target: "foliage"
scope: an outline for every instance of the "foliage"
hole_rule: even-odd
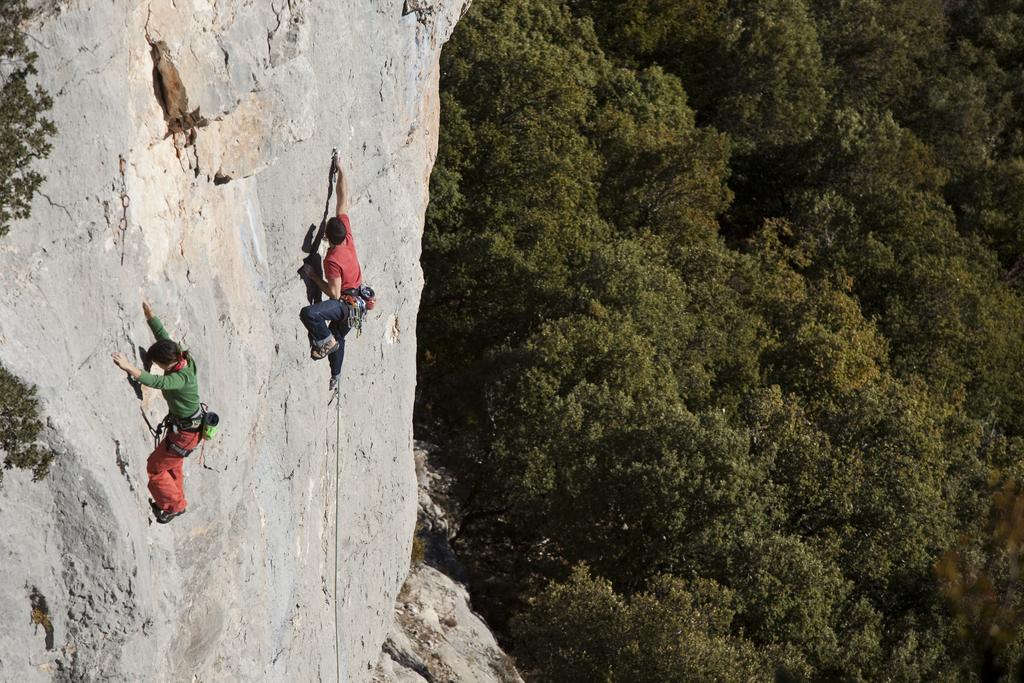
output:
[[[412,541],[410,563],[413,567],[423,563],[426,555],[426,543],[424,539],[421,535],[422,527],[418,523]]]
[[[583,564],[575,568],[567,583],[553,583],[533,601],[532,610],[515,625],[524,655],[519,666],[535,670],[538,681],[691,681],[746,680],[767,677],[767,663],[750,642],[731,633],[730,628],[736,612],[736,595],[712,582],[703,580],[692,585],[667,575],[654,578],[645,590],[625,600],[604,580],[594,578]]]
[[[947,599],[948,587],[981,567],[1005,567],[1005,549],[988,539],[993,476],[1024,484],[1024,238],[1021,49],[1021,2],[737,0],[476,0],[442,57],[442,134],[424,240],[425,289],[421,319],[419,426],[445,447],[463,513],[456,542],[474,577],[475,598],[537,680],[741,680],[772,675],[782,680],[962,680],[984,675],[985,659],[963,625],[993,622],[984,611]],[[637,654],[663,651],[665,670]],[[1017,656],[1016,634],[999,661]],[[942,585],[935,564],[949,553]]]
[[[22,27],[30,12],[25,0],[5,0],[0,9],[0,238],[8,232],[11,220],[28,218],[31,199],[43,181],[43,176],[30,168],[32,160],[45,157],[51,149],[50,139],[56,132],[54,124],[43,116],[52,104],[50,97],[39,85],[32,86],[30,82],[35,73],[36,54],[28,49]]]
[[[38,416],[38,401],[35,396],[35,389],[23,383],[0,365],[0,452],[4,453],[4,467],[8,469],[15,467],[32,470],[34,480],[40,480],[45,477],[54,456],[52,451],[38,443],[38,438],[43,426]],[[0,470],[0,481],[2,481],[2,470]]]
[[[49,138],[55,133],[55,126],[42,115],[51,105],[51,99],[40,86],[30,87],[29,81],[35,73],[36,55],[27,48],[23,26],[30,12],[25,0],[9,0],[0,5],[0,238],[8,232],[10,221],[28,217],[31,199],[43,180],[42,176],[29,168],[30,161],[45,156],[50,150]],[[38,418],[38,406],[34,388],[25,385],[0,365],[0,452],[5,453],[4,466],[31,469],[35,480],[43,479],[47,472],[54,453],[36,442],[42,426]]]
[[[1017,669],[1018,678],[1023,644],[1019,634],[1023,611],[1017,588],[1021,580],[1024,555],[1024,497],[1016,485],[1007,480],[994,495],[989,527],[985,538],[962,538],[958,546],[947,551],[936,564],[936,572],[942,583],[942,591],[953,607],[957,625],[965,641],[971,645],[967,655],[977,658],[977,667],[988,680],[997,680]]]

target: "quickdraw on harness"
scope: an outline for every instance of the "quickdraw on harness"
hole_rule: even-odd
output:
[[[341,300],[347,304],[348,312],[348,317],[347,321],[349,328],[355,330],[358,338],[361,334],[363,320],[367,311],[373,308],[375,300],[375,293],[373,289],[365,284],[359,287],[347,289],[342,292]]]

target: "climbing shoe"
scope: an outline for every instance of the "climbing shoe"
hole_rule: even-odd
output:
[[[187,510],[182,510],[178,512],[172,512],[161,509],[153,502],[150,503],[157,523],[162,524],[166,524],[178,516],[184,514]]]
[[[310,356],[314,360],[319,360],[333,353],[339,347],[337,340],[332,336],[321,346],[314,346],[311,350]]]
[[[340,379],[340,375],[332,375],[329,382],[329,392],[333,393],[337,390],[339,381]]]
[[[184,514],[187,510],[182,510],[178,512],[170,512],[161,510],[160,514],[156,515],[156,521],[160,524],[166,524],[178,516]]]

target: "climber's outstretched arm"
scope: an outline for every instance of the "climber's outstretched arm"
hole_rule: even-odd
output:
[[[159,319],[154,313],[149,303],[144,301],[142,305],[145,317],[156,339],[159,340],[170,339],[170,336]]]
[[[144,315],[154,334],[157,339],[168,339],[169,336],[157,317],[155,315],[150,304],[145,299],[142,303]],[[116,366],[123,370],[133,379],[138,380],[143,373],[143,370],[132,365],[125,354],[116,352],[111,355],[112,360]]]
[[[349,207],[349,196],[346,176],[342,164],[341,159],[337,158],[335,163],[338,174],[336,185],[336,195],[337,199],[336,214],[339,218],[343,214],[347,214]]]

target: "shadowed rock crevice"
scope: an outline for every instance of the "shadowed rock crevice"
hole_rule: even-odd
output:
[[[135,492],[135,487],[129,472],[130,463],[125,457],[122,451],[121,442],[115,439],[115,462],[120,472],[127,482],[129,487],[129,491]]]
[[[31,621],[35,627],[42,627],[45,635],[45,646],[47,651],[53,651],[55,646],[54,639],[54,629],[50,617],[50,613],[45,596],[36,587],[32,585],[29,596],[31,612]]]
[[[195,141],[195,128],[206,126],[208,122],[200,113],[199,106],[189,112],[188,98],[185,86],[173,61],[167,45],[162,41],[150,41],[153,64],[153,81],[154,93],[164,113],[164,117],[168,127],[167,135],[185,133],[189,144]]]

